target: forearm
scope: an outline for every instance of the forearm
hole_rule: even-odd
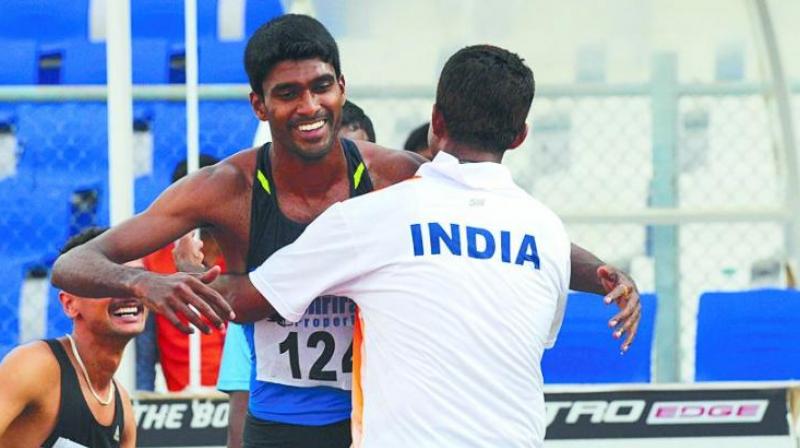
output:
[[[249,323],[257,321],[273,315],[277,313],[270,303],[252,284],[247,274],[224,274],[211,284],[228,302],[233,309],[236,315],[235,323]]]
[[[59,288],[82,297],[92,298],[113,297],[140,297],[141,294],[137,286],[143,276],[148,275],[146,271],[136,268],[115,263],[100,252],[92,249],[89,244],[72,249],[58,258],[53,268],[52,277],[52,284]]]
[[[606,292],[597,273],[598,268],[606,264],[593,254],[579,246],[573,243],[571,246],[571,266],[570,289],[577,291],[599,294],[605,294]]]

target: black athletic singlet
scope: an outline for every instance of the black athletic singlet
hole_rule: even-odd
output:
[[[251,380],[249,408],[251,415],[262,421],[295,425],[321,426],[348,420],[350,413],[350,391],[340,386],[350,377],[344,366],[348,363],[343,357],[352,338],[352,312],[349,307],[344,307],[339,315],[323,316],[315,313],[315,317],[331,317],[327,319],[318,319],[317,327],[300,328],[287,325],[280,317],[245,325],[243,328],[252,354],[258,354],[259,361]],[[283,214],[278,205],[270,160],[270,145],[266,144],[258,150],[251,208],[250,241],[247,259],[248,271],[257,267],[273,253],[296,240],[308,225],[292,221]],[[355,143],[342,138],[342,146],[346,160],[348,177],[350,181],[350,197],[358,196],[372,191],[373,186],[364,162]],[[318,353],[304,353],[314,350],[314,338],[323,338],[328,359],[320,357]],[[277,369],[278,365],[286,368],[274,374],[262,373],[262,368]],[[329,329],[335,316],[337,324],[343,319],[348,324]],[[319,369],[326,371],[325,375],[314,374]],[[318,342],[318,351],[322,351],[323,342]],[[270,380],[258,380],[258,376],[270,378]],[[265,338],[258,335],[263,332],[269,335]],[[337,353],[335,360],[330,352]],[[332,306],[327,312],[333,312]]]
[[[292,221],[283,214],[278,206],[269,155],[270,142],[258,149],[257,159],[257,168],[255,176],[251,206],[250,231],[250,243],[247,258],[247,271],[253,270],[265,261],[268,257],[281,248],[295,241],[308,225]],[[347,162],[347,170],[350,181],[350,197],[360,196],[373,190],[372,183],[360,153],[355,143],[347,139],[341,139],[342,144]]]
[[[63,346],[58,340],[52,339],[45,341],[53,352],[59,364],[61,371],[61,392],[58,418],[55,428],[42,446],[46,448],[54,446],[59,439],[66,439],[81,446],[93,448],[116,448],[120,446],[120,441],[124,428],[124,412],[119,391],[115,383],[115,403],[114,418],[110,426],[103,426],[96,421],[84,398],[76,372]]]

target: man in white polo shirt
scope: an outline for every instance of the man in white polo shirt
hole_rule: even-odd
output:
[[[313,298],[325,295],[349,297],[360,307],[353,349],[353,423],[355,447],[541,447],[546,430],[540,362],[544,349],[553,345],[563,316],[570,277],[570,241],[558,216],[514,184],[508,170],[500,164],[505,150],[519,146],[527,136],[526,120],[534,93],[533,73],[517,55],[493,46],[466,47],[451,57],[442,71],[432,116],[430,141],[437,158],[420,168],[416,177],[380,191],[335,204],[315,220],[296,241],[275,253],[247,277],[229,278],[219,285],[238,313],[266,309],[300,325]],[[338,359],[330,356],[336,348],[321,335],[315,346],[322,353],[309,374],[324,375]],[[286,346],[288,353],[305,353]]]

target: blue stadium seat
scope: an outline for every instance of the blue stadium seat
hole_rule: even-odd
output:
[[[620,383],[625,382],[646,383],[651,381],[651,353],[656,307],[656,295],[646,294],[641,296],[643,314],[635,342],[625,355],[620,355],[620,341],[612,338],[607,322],[618,311],[618,307],[605,305],[600,296],[583,293],[573,293],[569,295],[565,318],[554,348],[545,351],[542,362],[542,366],[545,383],[551,384],[604,383]]]
[[[184,6],[183,1],[177,0],[136,0],[131,2],[131,32],[134,39],[139,37],[156,38],[166,38],[172,40],[183,40],[184,32]]]
[[[135,213],[140,213],[146,209],[170,183],[169,173],[154,173],[154,175],[137,178],[135,182]]]
[[[155,39],[139,38],[132,41],[132,80],[134,84],[164,84],[168,83],[169,77],[169,46],[167,40],[163,39]]]
[[[56,46],[62,50],[61,81],[62,84],[105,84],[107,79],[106,72],[106,48],[104,43],[91,43],[85,40],[79,40],[75,39],[61,42]]]
[[[699,300],[696,341],[695,381],[759,381],[800,379],[800,291],[765,289],[740,292],[717,292],[703,294]]]
[[[184,5],[184,0],[133,0],[131,4],[131,28],[134,39],[142,37],[149,38],[164,38],[174,41],[183,41],[185,36]],[[198,37],[216,37],[216,22],[217,0],[197,0],[197,29]]]
[[[88,40],[89,0],[2,0],[0,11],[0,37],[25,38],[51,42],[63,39],[81,39]]]
[[[76,102],[72,103],[21,103],[15,108],[18,119],[17,134],[23,148],[18,168],[20,175],[30,176],[40,181],[63,179],[68,183],[82,184],[89,180],[107,176],[108,170],[107,143],[107,108],[105,102]]]
[[[25,179],[7,179],[0,182],[0,208],[3,212],[0,216],[0,233],[3,237],[0,241],[0,253],[4,258],[12,257],[25,260],[33,264],[47,266],[55,260],[59,249],[68,236],[70,221],[70,191],[36,184]]]
[[[222,42],[210,39],[200,40],[198,46],[199,59],[198,63],[199,77],[199,82],[204,83],[247,83],[248,81],[243,62],[246,43],[244,41],[232,42]]]
[[[0,66],[0,84],[12,85],[17,84],[35,84],[37,72],[36,47],[36,42],[31,39],[0,39],[0,56],[2,54],[3,62]]]
[[[280,0],[246,0],[245,13],[245,36],[251,36],[255,30],[269,20],[284,13]]]
[[[200,104],[200,152],[222,159],[243,149],[251,147],[258,125],[258,120],[254,115],[250,105],[246,98],[239,101],[205,101]]]

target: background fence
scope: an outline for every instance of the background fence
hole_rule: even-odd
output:
[[[768,93],[763,85],[738,83],[695,85],[676,85],[677,65],[669,54],[654,58],[661,68],[652,83],[637,85],[540,85],[530,118],[532,133],[522,148],[509,154],[506,161],[520,184],[563,216],[573,240],[632,273],[643,291],[656,293],[660,300],[655,368],[676,371],[675,379],[693,380],[697,299],[702,292],[787,285],[788,223],[798,217],[787,208],[792,169],[774,135]],[[64,333],[70,325],[62,317],[55,293],[45,280],[58,249],[67,237],[88,224],[108,224],[108,162],[104,89],[99,87],[19,88],[0,88],[0,176],[0,235],[0,265],[5,283],[0,288],[0,357],[20,341]],[[136,210],[141,212],[168,183],[172,168],[186,156],[185,111],[181,87],[137,87],[134,91]],[[223,158],[252,144],[258,124],[246,99],[247,86],[203,86],[200,110],[200,152]],[[379,144],[399,148],[408,132],[428,118],[434,88],[359,89],[353,85],[348,93],[375,121]],[[794,104],[800,103],[800,91],[795,89]]]

